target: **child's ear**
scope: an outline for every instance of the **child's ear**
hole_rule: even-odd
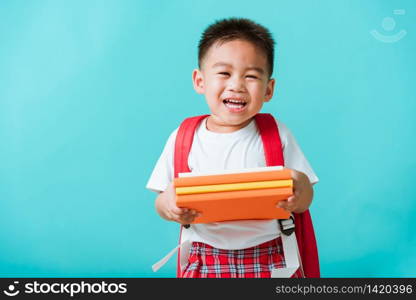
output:
[[[270,78],[267,84],[266,93],[264,98],[264,102],[269,102],[273,96],[274,92],[275,83],[275,79],[272,78],[271,80]]]
[[[196,92],[200,94],[203,94],[204,92],[204,82],[202,73],[199,69],[195,69],[192,74],[193,85]]]

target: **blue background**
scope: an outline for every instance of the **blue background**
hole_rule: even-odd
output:
[[[175,277],[175,258],[157,273],[151,271],[150,266],[177,244],[179,226],[161,219],[154,210],[154,194],[144,187],[168,136],[183,118],[208,112],[203,96],[194,93],[191,82],[191,72],[197,65],[197,43],[204,28],[216,19],[234,16],[251,18],[269,28],[277,41],[275,73],[277,89],[274,99],[264,106],[263,112],[273,113],[290,127],[320,179],[311,210],[315,224],[323,277],[414,277],[416,273],[415,169],[416,57],[416,3],[411,1],[252,1],[0,1],[0,276],[32,276]],[[388,36],[406,29],[407,35],[397,43],[384,43],[369,34],[374,29]],[[397,25],[391,32],[382,28],[382,20],[386,17],[393,17]],[[394,9],[405,9],[405,15],[393,15]]]

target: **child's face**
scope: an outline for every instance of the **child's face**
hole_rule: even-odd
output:
[[[274,85],[274,79],[269,79],[266,56],[253,44],[244,40],[231,40],[220,45],[215,43],[208,51],[201,65],[201,70],[194,70],[193,75],[194,88],[198,93],[205,94],[206,100],[212,115],[208,118],[207,125],[209,130],[217,132],[232,132],[244,127],[251,121],[252,117],[260,111],[264,102],[269,101],[273,95]]]

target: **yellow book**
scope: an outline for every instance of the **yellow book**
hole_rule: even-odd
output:
[[[231,191],[248,190],[252,190],[270,188],[290,188],[294,185],[292,180],[274,180],[272,181],[265,181],[249,182],[226,184],[205,185],[199,186],[178,187],[175,189],[177,195],[194,194],[208,193],[219,192]]]

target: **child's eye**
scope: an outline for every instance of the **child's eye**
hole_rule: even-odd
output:
[[[230,74],[227,72],[219,72],[218,74],[225,76],[229,76]]]
[[[257,79],[258,77],[254,75],[247,75],[246,77],[248,78]]]

